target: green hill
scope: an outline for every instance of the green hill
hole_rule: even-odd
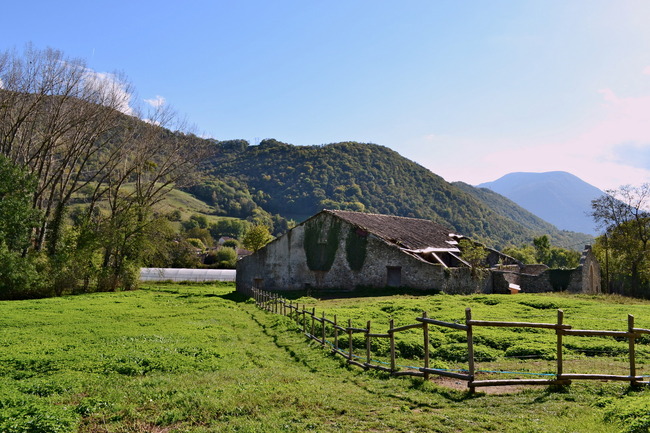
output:
[[[296,146],[268,139],[255,146],[249,146],[242,140],[215,142],[215,156],[207,162],[204,181],[188,190],[215,208],[218,214],[241,217],[257,213],[275,214],[300,221],[324,209],[343,209],[429,219],[445,224],[459,233],[481,239],[493,246],[500,247],[530,243],[534,236],[549,234],[555,244],[567,246],[583,242],[584,235],[561,231],[538,219],[523,216],[515,218],[513,214],[496,209],[496,201],[483,199],[479,194],[464,187],[449,183],[439,176],[383,146],[353,142],[336,143],[320,146]],[[510,205],[523,215],[527,212],[512,203]]]

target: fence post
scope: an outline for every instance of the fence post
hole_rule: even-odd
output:
[[[636,376],[635,353],[635,348],[636,334],[634,334],[634,316],[628,313],[628,332],[631,333],[629,340],[629,353],[630,375],[632,378]],[[630,385],[636,385],[636,380],[631,379]]]
[[[315,307],[312,308],[311,317],[311,336],[314,337],[315,337]]]
[[[322,315],[321,330],[321,335],[322,339],[321,344],[324,348],[325,345],[325,333],[326,335],[325,328],[325,314],[323,311]]]
[[[561,376],[563,375],[563,329],[559,327],[556,329],[557,339],[557,380],[561,380]],[[557,325],[563,325],[563,320],[564,314],[562,309],[558,309],[557,314]]]
[[[302,314],[302,318],[303,332],[305,334],[307,333],[306,322],[306,315],[305,304],[303,304]]]
[[[366,336],[366,361],[369,366],[371,362],[371,340],[369,335],[371,326],[371,321],[367,321]]]
[[[349,351],[348,359],[352,361],[353,355],[353,349],[352,334],[352,330],[351,319],[348,319],[348,326],[347,331],[348,335]]]
[[[334,347],[337,351],[339,349],[338,338],[338,327],[337,329],[338,324],[337,320],[337,316],[335,313],[334,318]]]
[[[423,322],[423,333],[424,355],[424,368],[427,369],[429,368],[429,359],[430,355],[429,354],[430,342],[429,337],[428,322]],[[426,370],[424,373],[424,381],[429,380],[429,374]],[[427,318],[427,312],[423,310],[422,315],[423,318]]]
[[[469,378],[468,387],[470,388],[470,392],[474,393],[474,388],[471,383],[474,381],[475,371],[474,358],[473,335],[473,329],[471,323],[472,316],[471,312],[471,308],[467,307],[466,312],[467,339],[468,347],[468,362]]]
[[[394,326],[394,319],[390,319],[389,324],[389,331],[388,331],[390,338],[390,350],[391,362],[390,366],[391,368],[391,372],[395,372],[396,370],[395,351],[395,338],[393,330]]]

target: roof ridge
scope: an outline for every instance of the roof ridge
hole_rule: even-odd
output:
[[[403,219],[432,222],[432,223],[437,224],[444,227],[443,225],[432,220],[424,218],[406,217],[404,216],[375,213],[363,212],[345,210],[329,209],[323,209],[323,211],[335,214],[342,212],[362,215],[371,216],[389,217]]]

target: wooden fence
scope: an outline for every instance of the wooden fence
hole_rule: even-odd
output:
[[[442,376],[465,381],[471,393],[478,387],[513,385],[568,385],[573,380],[628,381],[631,385],[650,384],[643,376],[637,375],[636,366],[636,350],[637,340],[644,334],[650,334],[650,329],[636,328],[634,324],[634,316],[628,314],[628,326],[626,331],[595,330],[573,329],[571,325],[565,324],[563,310],[557,310],[557,323],[536,323],[474,320],[470,308],[466,308],[464,324],[447,322],[429,318],[426,312],[415,318],[417,323],[396,327],[390,318],[389,329],[384,333],[376,332],[371,326],[371,321],[367,321],[365,328],[353,327],[349,318],[346,326],[338,322],[336,314],[332,319],[326,318],[324,311],[318,317],[314,308],[309,310],[295,302],[286,299],[274,293],[253,289],[252,296],[259,307],[268,311],[290,317],[296,322],[306,336],[326,347],[326,327],[330,326],[333,331],[333,339],[331,351],[347,359],[347,363],[366,369],[374,369],[384,371],[396,376],[412,376],[423,377],[426,381],[433,375]],[[474,356],[474,327],[540,328],[554,330],[557,336],[556,373],[549,379],[506,379],[476,380],[476,372]],[[623,375],[601,374],[568,374],[564,372],[563,336],[605,336],[628,339],[629,374]],[[467,341],[467,369],[458,371],[430,368],[430,347],[429,330],[431,326],[444,327],[466,332]],[[422,329],[422,338],[424,351],[423,366],[400,369],[396,364],[395,334],[411,329]],[[390,343],[390,362],[384,367],[372,359],[371,346],[372,339],[387,339]],[[365,355],[356,355],[353,350],[353,334],[362,333],[365,337]],[[347,335],[348,347],[344,349],[339,347],[339,339],[340,335]]]

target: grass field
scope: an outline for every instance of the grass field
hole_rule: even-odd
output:
[[[645,432],[650,425],[650,392],[618,383],[576,382],[567,388],[516,388],[502,394],[471,394],[414,378],[393,378],[385,374],[348,367],[338,358],[306,339],[289,319],[263,311],[233,293],[233,285],[151,285],[141,291],[97,294],[39,300],[0,302],[0,432],[199,432],[228,431],[251,432],[366,432]],[[649,304],[617,298],[525,297],[494,297],[496,304],[487,297],[440,296],[415,298],[409,296],[321,301],[306,299],[319,310],[338,312],[340,317],[379,321],[391,317],[411,323],[415,308],[436,311],[450,320],[462,317],[466,304],[475,308],[475,317],[485,319],[537,313],[553,317],[552,305],[566,309],[566,322],[609,323],[601,319],[624,320],[628,312],[637,315],[641,327],[650,314]],[[525,306],[527,299],[554,304],[545,308]],[[576,350],[575,357],[590,358]]]

